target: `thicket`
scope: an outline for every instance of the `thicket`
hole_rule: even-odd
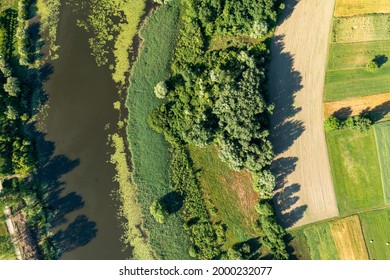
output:
[[[258,26],[269,31],[268,26],[274,26],[276,19],[278,1],[263,0],[257,1],[183,0],[186,12],[182,14],[182,26],[172,66],[172,77],[165,82],[164,92],[165,102],[151,113],[148,120],[149,124],[157,131],[164,134],[166,139],[172,144],[171,179],[172,188],[184,197],[183,214],[194,247],[191,253],[196,257],[206,259],[224,257],[218,249],[217,227],[211,223],[186,150],[186,143],[192,143],[201,147],[214,143],[218,145],[221,159],[229,164],[231,168],[240,170],[245,168],[255,173],[257,178],[255,187],[261,194],[259,217],[259,228],[262,236],[261,240],[275,258],[282,259],[288,257],[283,239],[284,230],[277,222],[273,212],[262,211],[264,207],[272,209],[272,199],[275,179],[268,169],[274,156],[268,130],[268,117],[275,106],[267,102],[264,86],[266,77],[266,68],[269,51],[266,44],[262,43],[213,51],[207,49],[212,36],[221,34],[236,36],[252,36]],[[162,92],[161,83],[156,88],[156,94]]]
[[[329,132],[339,130],[345,128],[349,128],[355,130],[357,130],[363,132],[368,131],[373,123],[368,117],[362,116],[353,116],[349,117],[345,120],[340,120],[334,116],[330,116],[325,120],[324,124],[325,130]]]

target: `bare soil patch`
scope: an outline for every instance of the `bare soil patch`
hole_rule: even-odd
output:
[[[299,226],[338,215],[338,211],[331,173],[323,125],[322,105],[326,62],[332,17],[335,1],[311,0],[289,0],[281,23],[276,30],[272,45],[272,57],[269,77],[270,99],[276,106],[271,121],[271,137],[276,155],[272,168],[277,178],[277,186],[275,195],[276,209],[279,220],[287,228]]]

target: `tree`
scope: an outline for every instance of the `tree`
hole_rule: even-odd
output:
[[[164,99],[166,96],[168,92],[166,84],[164,81],[160,81],[154,88],[154,92],[157,98]]]
[[[3,87],[6,92],[11,96],[16,97],[20,92],[20,88],[19,83],[17,78],[11,76],[7,78],[7,82],[5,83]]]
[[[169,3],[171,0],[154,0],[154,2],[161,5]]]
[[[154,201],[150,207],[150,211],[151,215],[155,218],[156,221],[160,223],[164,223],[169,215],[168,209],[167,208],[165,204],[159,200],[155,201]]]

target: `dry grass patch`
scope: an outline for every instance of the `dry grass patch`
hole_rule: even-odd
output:
[[[349,217],[335,221],[330,224],[331,230],[333,237],[338,253],[340,259],[345,260],[368,260],[369,258],[366,247],[361,227],[360,221],[357,215]]]
[[[336,6],[334,14],[335,17],[344,17],[358,15],[366,14],[381,13],[390,13],[390,0],[336,0]]]
[[[386,94],[381,94],[362,97],[351,98],[339,101],[327,102],[324,105],[324,116],[325,118],[333,115],[339,118],[346,118],[349,116],[358,115],[367,110],[373,113],[383,113],[384,115],[388,114],[390,105],[390,93],[384,93]]]
[[[390,40],[390,14],[379,14],[377,15],[368,15],[352,17],[342,18],[335,18],[333,25],[333,42],[339,43],[362,42],[366,41],[385,40]]]

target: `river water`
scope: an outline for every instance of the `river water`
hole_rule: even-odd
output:
[[[125,259],[130,256],[130,252],[123,252],[120,238],[122,230],[116,217],[118,207],[111,197],[111,192],[117,188],[117,184],[111,181],[115,173],[114,166],[107,162],[111,149],[106,143],[110,129],[104,130],[108,123],[113,129],[118,119],[118,112],[113,109],[113,104],[118,98],[118,92],[111,78],[110,71],[106,68],[97,66],[89,50],[87,32],[76,26],[77,15],[73,12],[71,7],[62,1],[57,43],[60,47],[59,54],[60,58],[52,62],[53,71],[45,85],[45,89],[49,97],[47,116],[45,123],[47,132],[45,136],[46,146],[52,147],[48,155],[43,178],[50,183],[51,192],[50,199],[50,205],[57,213],[54,220],[54,238],[62,251],[60,259]]]

